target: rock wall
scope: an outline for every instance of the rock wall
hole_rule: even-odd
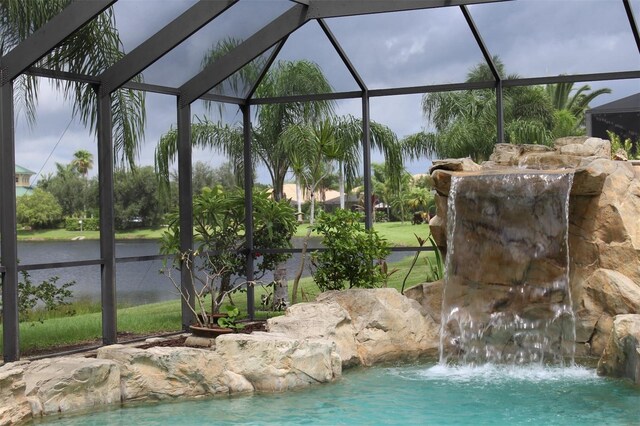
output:
[[[577,355],[601,356],[606,344],[616,315],[640,313],[640,167],[633,166],[631,162],[610,160],[610,144],[606,140],[584,137],[571,137],[557,140],[553,148],[536,145],[520,145],[498,144],[488,162],[479,165],[468,159],[435,161],[430,171],[435,185],[437,214],[430,222],[432,233],[441,251],[446,254],[447,201],[453,174],[484,171],[503,172],[511,169],[554,170],[570,170],[574,172],[574,180],[570,196],[569,229],[570,283],[576,320]],[[413,290],[408,295],[419,298],[425,291]]]
[[[611,334],[597,368],[598,374],[615,377],[622,377],[630,379],[636,384],[640,384],[640,315],[617,315],[614,320]]]
[[[394,289],[336,291],[320,295],[317,302],[295,305],[289,308],[285,316],[271,319],[268,333],[232,334],[217,337],[211,349],[158,347],[142,349],[120,345],[112,345],[98,349],[97,358],[65,357],[10,363],[0,367],[0,425],[13,424],[54,413],[86,410],[96,406],[132,401],[166,400],[258,391],[279,392],[334,381],[342,375],[342,365],[369,365],[375,362],[414,358],[436,353],[438,342],[438,326],[422,315],[418,303],[401,295]]]

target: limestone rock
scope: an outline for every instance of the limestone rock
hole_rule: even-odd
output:
[[[511,166],[512,165],[517,164],[517,160],[522,153],[522,146],[515,144],[502,143],[494,145],[494,150],[490,157],[489,156],[489,161],[496,163],[494,164]]]
[[[25,370],[24,379],[26,383],[25,393],[32,403],[32,411],[34,415],[42,415],[86,409],[99,405],[105,405],[120,402],[121,398],[120,385],[120,371],[116,363],[109,360],[72,357],[50,358],[32,362]]]
[[[342,361],[342,365],[346,367],[359,363],[355,336],[356,332],[348,312],[336,303],[301,303],[289,307],[284,316],[275,317],[268,320],[268,331],[276,333],[280,333],[295,339],[326,339],[336,344],[336,350]]]
[[[554,148],[558,149],[564,146],[574,144],[581,144],[585,142],[588,138],[587,136],[568,136],[566,137],[562,137],[555,140],[554,140],[553,144]]]
[[[0,367],[0,425],[7,425],[19,423],[31,418],[32,413],[29,401],[25,395],[26,384],[24,380],[24,376],[25,368],[28,368],[28,362],[17,362],[6,364]]]
[[[429,173],[433,174],[434,170],[442,170],[462,172],[462,171],[466,172],[477,171],[481,169],[479,165],[469,158],[464,158],[460,159],[450,159],[434,160],[430,169],[429,168]]]
[[[405,291],[405,296],[418,302],[421,306],[423,310],[423,315],[428,316],[437,324],[441,323],[442,300],[444,281],[439,279],[439,281],[420,284],[406,290]]]
[[[560,154],[565,154],[586,157],[597,157],[609,159],[611,156],[611,146],[609,140],[603,140],[599,138],[589,137],[581,143],[570,143],[562,145],[558,145],[557,147]]]
[[[224,361],[227,369],[244,378],[258,391],[283,391],[303,387],[315,383],[321,383],[330,382],[341,375],[341,361],[335,350],[334,345],[326,341],[314,340],[299,340],[290,338],[281,334],[260,332],[255,332],[251,334],[231,334],[220,336],[216,339],[216,351]]]
[[[614,317],[619,314],[633,314],[640,313],[640,286],[631,281],[628,277],[616,271],[605,269],[598,269],[576,293],[577,302],[576,315],[576,341],[580,343],[588,343],[592,354],[601,354],[610,335]]]
[[[223,376],[224,369],[221,357],[213,351],[191,348],[154,347],[146,350],[116,345],[99,348],[97,358],[114,361],[120,366],[121,378],[122,399],[127,401],[134,400],[159,400],[183,397],[192,397],[228,393],[236,390],[229,387]]]
[[[597,369],[599,375],[628,378],[640,385],[640,315],[629,315],[619,315],[615,317],[611,334],[602,356],[599,361]]]
[[[625,150],[623,149],[619,149],[614,153],[613,158],[613,160],[618,161],[628,161],[628,156]]]
[[[316,301],[320,303],[337,303],[348,312],[355,330],[358,355],[363,365],[371,365],[378,362],[415,358],[426,355],[436,355],[439,343],[439,326],[430,318],[423,317],[418,303],[400,294],[397,290],[389,288],[379,289],[353,289],[342,291],[331,291],[320,294]]]

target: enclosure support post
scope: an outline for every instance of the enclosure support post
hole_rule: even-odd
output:
[[[177,103],[178,162],[179,194],[180,247],[180,253],[187,254],[189,263],[193,260],[193,211],[192,188],[192,156],[191,133],[191,104],[182,105],[178,96]],[[187,331],[194,320],[193,311],[195,304],[195,292],[192,281],[191,272],[192,265],[185,269],[183,260],[181,266],[181,292],[187,297],[182,297],[182,324],[183,330]]]
[[[8,81],[0,86],[0,196],[2,200],[0,207],[1,262],[4,267],[4,271],[1,276],[2,280],[2,314],[3,336],[3,356],[5,362],[17,361],[20,357],[19,344],[18,289],[17,226],[16,211],[15,172],[15,141],[14,124],[13,81]]]
[[[364,195],[365,225],[365,229],[371,229],[373,225],[374,205],[372,197],[371,170],[371,154],[370,131],[370,103],[368,91],[363,91],[362,104],[363,141],[363,159]]]
[[[117,313],[116,290],[115,238],[114,219],[114,154],[112,128],[111,94],[104,92],[102,86],[97,89],[98,95],[98,127],[97,131],[98,149],[99,178],[100,230],[101,277],[102,329],[102,338],[105,345],[117,343]]]
[[[251,120],[250,113],[251,109],[250,105],[246,104],[240,107],[243,115],[243,139],[244,143],[243,152],[244,176],[245,231],[246,245],[246,281],[251,282],[254,278],[253,249],[253,177],[251,137]],[[253,285],[247,286],[247,309],[250,320],[253,320],[255,316],[255,294]]]
[[[496,82],[496,103],[497,125],[497,143],[504,143],[504,125],[503,102],[503,89],[502,80]]]

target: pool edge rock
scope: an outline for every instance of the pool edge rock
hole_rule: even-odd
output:
[[[611,333],[608,342],[598,363],[597,370],[598,374],[602,376],[621,377],[627,378],[631,380],[636,384],[640,384],[640,314],[626,314],[624,315],[617,315],[614,320]]]
[[[370,365],[380,362],[414,359],[436,353],[438,343],[438,325],[423,316],[418,302],[404,297],[394,288],[358,289],[320,294],[316,302],[296,305],[288,309],[286,316],[270,319],[268,332],[219,336],[212,348],[162,347],[143,349],[117,344],[100,348],[95,359],[78,356],[9,363],[0,368],[0,425],[22,423],[34,418],[56,413],[71,413],[122,402],[167,400],[257,391],[277,392],[291,390],[319,383],[331,382],[341,377],[343,365]]]

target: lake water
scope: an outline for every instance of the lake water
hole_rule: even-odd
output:
[[[187,425],[204,424],[229,425],[307,425],[594,425],[636,425],[640,423],[640,388],[625,381],[598,377],[593,370],[580,367],[567,368],[534,366],[511,366],[449,367],[438,365],[411,365],[397,367],[350,370],[336,383],[312,386],[302,390],[273,394],[259,394],[157,404],[127,405],[73,417],[53,416],[35,424],[78,425],[107,425],[135,423],[142,425]]]
[[[178,299],[177,293],[170,280],[159,272],[162,267],[162,260],[118,263],[116,267],[116,285],[118,304],[136,305]],[[22,264],[33,264],[96,259],[99,258],[99,240],[81,240],[77,241],[22,241],[18,243],[18,256]],[[39,282],[55,275],[60,277],[59,283],[77,281],[72,288],[75,298],[82,298],[100,301],[100,266],[77,267],[30,271],[33,282]],[[159,243],[154,240],[122,240],[116,242],[116,257],[127,257],[159,255]],[[287,262],[287,273],[290,284],[299,267],[300,255],[295,253]],[[396,252],[391,254],[388,261],[393,262],[413,254],[409,252]],[[319,246],[319,239],[311,239],[310,248]],[[293,245],[300,248],[303,238],[296,238]],[[310,276],[307,260],[303,276]],[[272,276],[264,276],[262,281],[269,282]]]

